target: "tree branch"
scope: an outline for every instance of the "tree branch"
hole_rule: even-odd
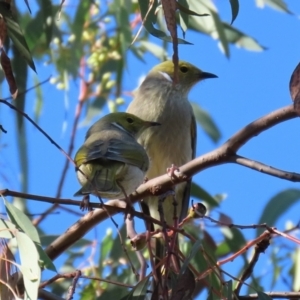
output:
[[[237,155],[234,155],[230,156],[228,161],[247,167],[260,172],[266,174],[283,179],[290,181],[296,182],[300,182],[300,174],[293,172],[289,172],[275,168],[271,166],[269,166],[257,161],[251,160],[247,158]]]
[[[197,173],[201,172],[207,168],[227,163],[236,163],[273,176],[293,181],[300,181],[300,174],[288,172],[270,167],[258,162],[250,161],[249,159],[239,156],[235,152],[238,150],[248,141],[255,136],[272,127],[283,122],[297,117],[293,105],[289,105],[264,116],[251,123],[236,133],[226,142],[218,148],[210,152],[200,156],[184,165],[180,167],[179,171],[175,171],[172,178],[167,174],[152,179],[138,187],[136,191],[130,197],[132,204],[143,198],[150,195],[158,196],[172,188],[174,185],[187,180]],[[107,210],[111,216],[123,210],[126,202],[117,200],[106,201],[106,211],[102,209],[98,209],[88,213],[81,218],[64,233],[49,245],[46,250],[47,253],[51,259],[57,258],[65,250],[82,237],[97,224],[108,218]],[[66,199],[55,199],[61,204],[73,204],[77,205],[77,201]],[[43,197],[43,201],[53,201],[53,198],[47,197]]]
[[[262,132],[280,123],[298,117],[292,105],[274,111],[251,123],[232,136],[229,140],[218,148],[191,161],[180,167],[180,171],[175,171],[175,178],[166,174],[150,180],[138,187],[135,193],[130,196],[132,203],[136,202],[146,196],[151,195],[159,195],[170,189],[174,185],[187,180],[197,173],[207,168],[221,164],[234,162],[247,166],[247,160],[235,154],[236,151],[252,138]],[[90,212],[79,220],[62,235],[53,242],[46,250],[47,253],[51,259],[55,259],[76,241],[83,236],[96,225],[108,217],[106,212],[102,209],[98,209]],[[286,179],[290,176],[292,181],[299,181],[300,175],[292,172],[293,176],[288,175],[282,176],[286,172],[269,167],[264,169],[264,173],[275,176]],[[113,206],[108,208],[110,215],[117,213],[120,201],[116,200],[112,200],[105,203]],[[257,161],[254,169],[261,171]],[[262,164],[260,166],[266,166]]]

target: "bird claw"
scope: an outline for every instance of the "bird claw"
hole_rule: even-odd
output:
[[[80,205],[80,209],[83,211],[87,210],[90,211],[92,210],[92,207],[90,205],[90,198],[89,194],[87,195],[85,195],[81,201]]]
[[[173,182],[175,178],[176,180],[177,176],[175,175],[175,171],[179,171],[178,172],[180,171],[178,167],[176,165],[172,164],[170,168],[167,168],[167,173],[170,177]]]

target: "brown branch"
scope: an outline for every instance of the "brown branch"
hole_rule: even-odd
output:
[[[270,128],[278,124],[283,122],[297,117],[297,114],[294,108],[293,104],[289,105],[290,106],[283,107],[264,116],[247,125],[247,126],[243,128],[231,137],[223,146],[228,147],[228,152],[235,153],[248,141],[252,138],[256,136]]]
[[[81,276],[81,271],[79,270],[74,271],[75,275],[72,281],[72,285],[69,287],[68,292],[66,299],[68,300],[72,300],[75,293],[75,291],[78,281]]]
[[[251,123],[234,135],[224,144],[215,150],[203,155],[180,167],[180,171],[175,171],[175,179],[166,174],[150,180],[140,186],[135,193],[130,196],[132,203],[148,195],[159,195],[168,190],[174,185],[174,180],[178,183],[187,180],[195,174],[209,167],[229,162],[231,157],[236,156],[235,152],[243,145],[253,137],[275,125],[290,119],[298,117],[294,110],[293,104],[275,111]],[[84,216],[69,229],[52,243],[46,250],[50,258],[55,259],[76,241],[84,235],[97,224],[108,217],[106,211],[100,209],[90,212]],[[121,202],[112,200],[108,203],[113,206],[108,207],[107,209],[111,215],[118,212],[118,207]]]
[[[262,253],[265,253],[266,249],[269,247],[271,238],[271,235],[270,235],[268,236],[267,236],[262,240],[258,243],[256,244],[254,254],[251,260],[241,275],[241,277],[235,290],[234,291],[236,295],[239,295],[242,286],[247,279],[252,275],[254,268],[258,261],[259,257]]]
[[[299,173],[289,172],[275,168],[271,166],[266,165],[260,162],[248,159],[248,158],[237,155],[233,155],[227,160],[232,162],[252,169],[260,172],[266,174],[283,179],[290,181],[296,182],[300,182],[300,175]]]
[[[251,123],[235,134],[225,143],[218,148],[195,159],[180,167],[180,171],[175,171],[172,178],[167,174],[158,177],[150,180],[138,187],[136,191],[130,197],[132,203],[136,202],[146,196],[153,195],[157,196],[171,189],[174,185],[187,180],[197,173],[207,168],[230,162],[238,158],[235,152],[253,137],[274,126],[290,119],[296,118],[297,116],[292,105],[274,111]],[[51,259],[55,259],[74,243],[83,236],[96,225],[102,221],[108,218],[107,212],[112,215],[124,210],[125,201],[112,200],[106,203],[105,207],[107,211],[100,209],[90,212],[81,218],[63,234],[54,241],[46,250],[47,253]],[[290,176],[293,181],[298,178],[299,174],[291,173],[294,176]],[[66,205],[76,201],[64,199]],[[60,204],[64,204],[62,199],[58,199]],[[270,171],[266,168],[266,175]],[[274,172],[269,174],[274,176]],[[44,197],[44,201],[49,200]],[[289,177],[287,175],[285,179]],[[48,137],[46,133],[44,134]]]
[[[299,299],[300,297],[300,292],[265,292],[263,293],[274,299]],[[257,294],[252,294],[245,296],[240,296],[239,294],[239,299],[248,300],[259,299],[259,295]]]

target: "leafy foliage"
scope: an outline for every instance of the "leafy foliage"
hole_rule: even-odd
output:
[[[70,78],[79,86],[78,105],[73,127],[76,133],[80,115],[84,113],[83,125],[104,110],[117,111],[121,109],[127,96],[123,91],[124,74],[128,69],[128,59],[130,55],[143,62],[149,53],[163,61],[168,55],[168,46],[172,43],[176,50],[176,41],[186,47],[192,47],[192,41],[185,40],[189,30],[209,36],[218,41],[222,51],[229,58],[231,45],[251,51],[262,51],[266,49],[254,38],[231,25],[237,20],[242,2],[235,0],[228,0],[231,12],[231,22],[224,22],[213,0],[185,0],[173,1],[177,9],[175,16],[156,0],[117,0],[108,2],[80,1],[69,12],[63,0],[59,6],[48,0],[37,0],[35,6],[24,0],[29,13],[22,10],[19,2],[13,10],[7,1],[0,1],[0,28],[1,50],[6,56],[1,61],[4,77],[9,85],[12,96],[18,92],[15,102],[17,109],[23,112],[25,104],[25,92],[28,88],[29,72],[27,66],[36,72],[40,61],[52,65],[55,73],[50,82],[59,90],[67,91],[70,87],[69,82]],[[174,292],[171,299],[175,299],[178,286],[188,278],[195,284],[195,296],[206,289],[209,299],[232,298],[235,291],[236,278],[227,274],[221,267],[231,260],[241,259],[245,268],[249,264],[246,255],[248,248],[257,245],[263,229],[258,228],[254,242],[247,240],[242,230],[233,226],[230,217],[219,212],[222,195],[211,195],[194,182],[191,196],[204,202],[211,211],[219,216],[218,227],[209,228],[202,219],[185,223],[183,234],[179,234],[182,265],[179,273],[169,272]],[[140,258],[132,251],[123,226],[119,231],[120,236],[107,229],[99,245],[79,237],[65,253],[62,273],[73,272],[75,260],[85,261],[87,248],[100,253],[97,258],[91,256],[81,271],[87,278],[81,277],[80,299],[90,299],[96,295],[98,299],[145,299],[150,293],[152,278],[149,273],[140,280],[133,268],[141,263]],[[36,299],[44,268],[56,272],[56,268],[47,253],[49,245],[62,240],[64,236],[53,236],[50,227],[44,233],[38,224],[41,220],[34,219],[37,229],[23,211],[4,200],[8,218],[0,218],[0,236],[20,257],[13,263],[22,275],[26,299]],[[298,201],[300,194],[299,189],[288,189],[272,197],[266,205],[259,222],[273,226],[280,217]],[[299,273],[299,253],[295,252],[295,247],[285,246],[287,251],[278,256],[280,245],[274,245],[270,258],[273,263],[273,283],[284,269],[283,261],[292,262],[287,276],[297,290],[296,277]],[[20,167],[23,178],[22,191],[27,192],[29,173],[26,130],[22,116],[18,115],[16,126],[16,138],[19,144]],[[219,141],[221,133],[212,117],[196,103],[192,103],[197,123],[209,138],[215,143]],[[283,0],[255,0],[258,7],[269,6],[285,13],[292,14]],[[260,299],[271,299],[259,285],[260,279],[251,274],[252,278],[248,293],[255,291]],[[65,297],[69,284],[65,279],[49,285],[53,294]],[[36,90],[37,96],[35,121],[40,120],[44,94],[48,91],[37,85]],[[62,171],[61,186],[57,193],[59,198],[66,174]],[[149,263],[151,257],[147,248],[142,253]],[[178,25],[165,20],[166,15],[174,17]],[[71,156],[75,134],[70,140],[70,154]],[[177,38],[177,28],[181,28],[182,38]],[[0,260],[6,261],[5,251],[2,251]],[[244,268],[235,272],[240,275],[244,272]],[[28,213],[26,203],[22,210]],[[43,218],[49,217],[49,210]],[[64,109],[68,110],[68,100]],[[70,165],[67,161],[65,170]],[[224,218],[228,226],[224,226]],[[296,93],[293,88],[292,95]]]

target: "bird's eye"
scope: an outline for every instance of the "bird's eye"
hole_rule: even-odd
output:
[[[128,117],[127,120],[128,124],[129,122],[130,124],[134,122],[134,120],[132,118]]]
[[[186,73],[188,72],[188,67],[184,66],[181,66],[180,69],[181,72]]]

